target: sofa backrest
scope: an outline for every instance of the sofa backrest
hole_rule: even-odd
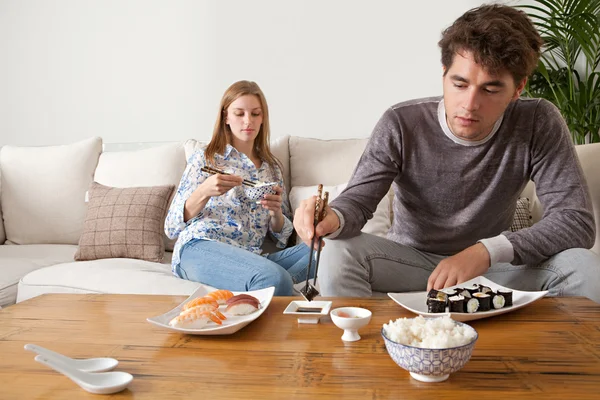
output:
[[[78,244],[86,213],[85,194],[91,182],[102,148],[102,139],[97,137],[68,145],[35,147],[3,146],[0,152],[1,187],[0,199],[7,241],[18,244]]]
[[[350,178],[369,139],[358,139],[324,140],[311,138],[289,137],[289,145],[291,186],[312,186],[322,182],[325,186],[338,185],[347,182]],[[600,171],[600,143],[576,146],[576,150],[590,190],[594,211],[596,227],[596,239],[593,251],[600,255],[600,174],[596,171]],[[543,207],[535,193],[535,185],[530,181],[520,196],[530,198],[530,210],[533,222],[539,221],[543,214]]]

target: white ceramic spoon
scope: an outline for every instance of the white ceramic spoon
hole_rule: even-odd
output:
[[[111,358],[101,358],[79,359],[73,359],[35,344],[25,344],[24,349],[52,359],[55,359],[63,363],[71,366],[85,372],[100,372],[109,371],[115,368],[118,364],[118,360]]]
[[[94,373],[81,371],[68,364],[64,364],[59,361],[41,355],[37,355],[34,360],[45,365],[66,376],[86,391],[97,394],[109,394],[118,392],[123,390],[130,384],[133,379],[132,375],[128,373],[119,371],[104,372]]]

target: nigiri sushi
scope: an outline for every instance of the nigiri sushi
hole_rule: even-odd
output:
[[[260,304],[259,300],[249,295],[242,294],[234,296],[227,301],[227,306],[224,312],[234,315],[246,315],[254,312],[258,310]]]
[[[172,319],[168,324],[174,327],[189,329],[199,329],[205,327],[210,320],[218,325],[222,325],[221,319],[215,312],[211,311],[204,311],[199,308],[193,308],[189,310],[184,312],[178,316]]]
[[[210,305],[212,308],[217,309],[219,305],[218,305],[217,301],[211,298],[204,297],[200,297],[192,300],[187,303],[183,306],[184,311],[185,310],[201,305]]]
[[[203,297],[208,298],[215,300],[219,304],[226,304],[227,300],[228,300],[234,296],[232,292],[228,290],[226,290],[220,289],[222,290],[217,290],[210,293],[209,293]]]

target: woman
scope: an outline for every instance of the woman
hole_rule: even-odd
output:
[[[281,165],[269,149],[269,131],[268,108],[264,95],[256,83],[247,81],[235,82],[228,88],[222,98],[211,141],[205,148],[194,153],[190,158],[165,221],[165,231],[170,238],[178,237],[174,250],[172,264],[174,274],[184,279],[200,282],[214,287],[236,291],[249,291],[275,286],[275,295],[293,295],[293,284],[305,279],[309,256],[309,248],[303,244],[261,257],[261,247],[267,234],[271,234],[279,248],[284,248],[293,230],[291,215],[283,182]],[[244,199],[243,180],[279,183],[275,188],[276,194],[267,195],[259,202]],[[201,171],[204,166],[224,171],[228,174],[211,174]]]

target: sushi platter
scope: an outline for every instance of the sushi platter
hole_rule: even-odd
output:
[[[389,297],[401,306],[414,313],[427,317],[436,317],[444,315],[450,315],[452,319],[463,322],[473,320],[495,316],[516,310],[530,304],[546,295],[548,291],[521,291],[501,286],[484,277],[480,276],[473,279],[440,291],[401,293],[388,293]],[[467,291],[471,291],[474,300],[469,303],[470,298],[466,299]],[[449,298],[456,299],[456,303],[450,304]]]
[[[210,292],[207,288],[201,286],[184,301],[170,311],[158,316],[147,318],[148,322],[160,327],[178,332],[196,335],[226,335],[234,333],[246,326],[259,317],[267,308],[272,300],[275,288],[271,287],[259,290],[244,292],[214,291]]]

